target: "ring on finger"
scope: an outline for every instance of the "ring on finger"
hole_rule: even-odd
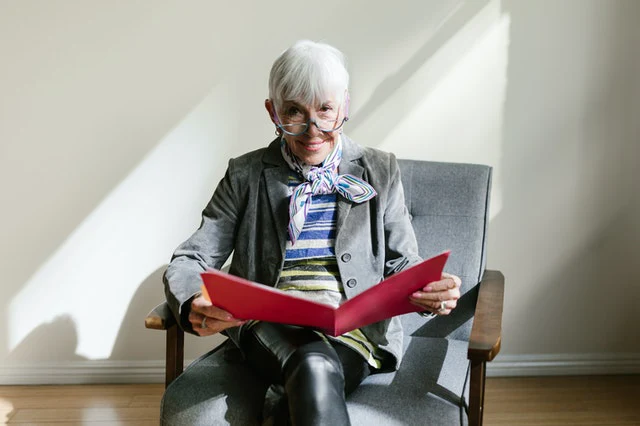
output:
[[[207,321],[207,316],[204,316],[202,320],[201,325],[200,325],[202,329],[206,329],[207,328],[206,319]]]
[[[447,302],[445,301],[441,301],[440,304],[439,312],[443,312],[447,310]]]

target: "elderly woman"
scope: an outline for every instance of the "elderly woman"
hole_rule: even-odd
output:
[[[369,374],[398,368],[402,357],[402,333],[399,318],[391,318],[336,337],[327,336],[313,329],[237,318],[216,306],[199,293],[201,282],[200,274],[208,268],[220,268],[233,252],[229,273],[324,303],[336,306],[379,282],[386,277],[421,261],[405,203],[396,157],[391,154],[358,145],[343,133],[349,110],[348,75],[342,53],[327,44],[300,41],[279,56],[272,66],[269,82],[269,97],[264,104],[278,136],[268,146],[231,160],[226,173],[203,212],[200,228],[176,250],[164,277],[168,302],[185,330],[203,336],[223,332],[233,340],[256,375],[271,384],[263,420],[278,424],[350,424],[345,399]],[[455,308],[459,293],[459,278],[444,274],[441,280],[424,284],[424,288],[410,296],[411,302],[420,305],[427,314],[446,315]]]

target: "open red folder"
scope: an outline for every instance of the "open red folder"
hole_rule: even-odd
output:
[[[284,291],[250,281],[216,270],[210,270],[201,274],[204,284],[205,295],[209,296],[213,304],[225,310],[238,319],[257,320],[303,326],[314,327],[329,335],[337,336],[352,330],[398,315],[424,310],[408,301],[412,293],[421,289],[430,282],[439,280],[450,252],[446,251],[396,274],[350,299],[337,308],[291,295]]]

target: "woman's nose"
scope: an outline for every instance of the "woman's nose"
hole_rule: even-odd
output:
[[[308,128],[306,132],[309,136],[316,136],[322,133],[319,129],[317,123],[315,119],[310,119]]]

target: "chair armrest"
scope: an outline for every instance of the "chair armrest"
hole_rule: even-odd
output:
[[[504,276],[500,271],[486,270],[479,285],[479,292],[471,335],[469,340],[468,355],[468,359],[477,362],[484,362],[493,360],[500,350],[501,342],[501,332],[504,292]]]
[[[149,313],[145,319],[145,327],[149,329],[163,330],[167,330],[176,324],[176,320],[166,301],[157,306]]]
[[[176,378],[182,373],[184,361],[184,331],[178,326],[175,318],[167,303],[163,302],[157,306],[149,313],[145,319],[145,327],[150,329],[167,330],[166,337],[166,357],[165,388]]]

